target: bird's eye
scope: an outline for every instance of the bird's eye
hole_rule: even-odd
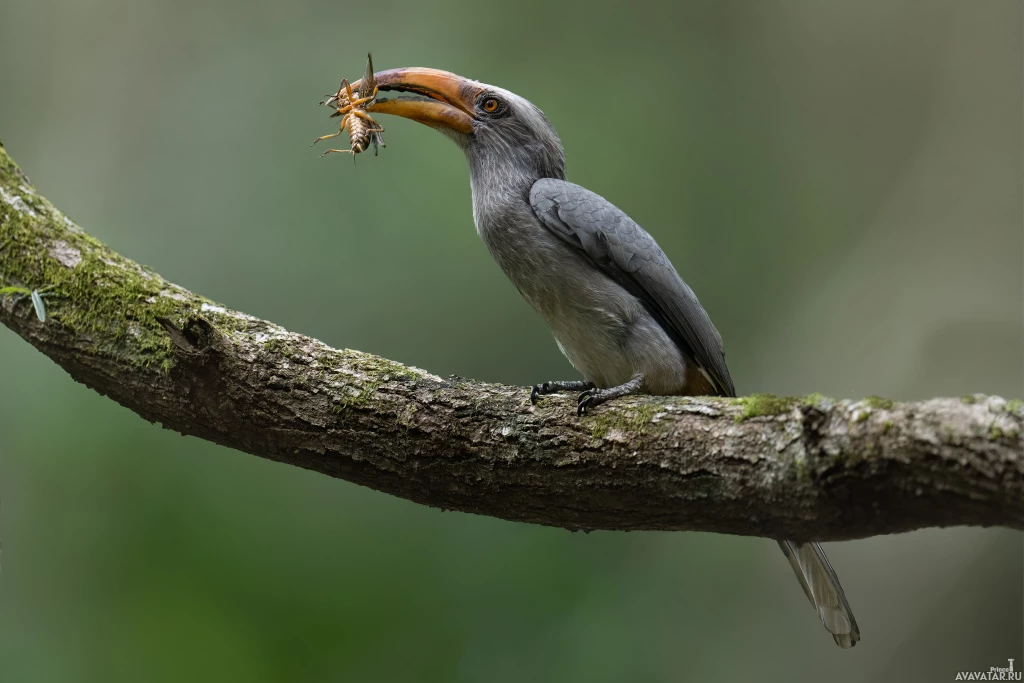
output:
[[[490,113],[494,113],[498,111],[501,106],[500,102],[497,98],[489,97],[483,100],[482,107],[484,111]]]

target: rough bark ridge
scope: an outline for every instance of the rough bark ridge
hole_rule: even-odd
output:
[[[1024,409],[1020,402],[979,396],[900,404],[876,398],[853,402],[814,396],[798,399],[758,396],[736,399],[642,397],[616,401],[579,420],[570,397],[551,397],[532,407],[525,388],[448,379],[361,352],[337,349],[197,296],[98,243],[41,197],[0,146],[0,286],[48,287],[49,319],[40,323],[28,302],[0,296],[0,321],[68,371],[72,377],[162,426],[260,456],[314,470],[429,505],[566,528],[696,530],[799,539],[834,540],[946,525],[1000,525],[1024,529]]]

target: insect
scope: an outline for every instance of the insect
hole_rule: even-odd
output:
[[[19,300],[26,296],[28,296],[32,302],[36,315],[40,322],[45,322],[47,318],[47,313],[44,300],[45,293],[48,288],[29,290],[25,288],[13,286],[9,286],[0,288],[0,295],[9,294],[13,294],[17,295],[15,301]]]
[[[347,79],[343,79],[337,92],[327,97],[321,104],[328,104],[336,109],[331,117],[342,116],[338,132],[319,137],[314,142],[339,136],[348,127],[350,144],[350,149],[328,149],[321,156],[334,152],[357,154],[365,151],[372,142],[376,154],[379,146],[385,147],[381,134],[385,130],[366,111],[366,107],[377,97],[378,89],[373,76],[372,57],[369,53],[366,70],[358,92],[354,92]]]

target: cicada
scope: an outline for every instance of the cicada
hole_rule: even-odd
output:
[[[376,154],[379,146],[386,147],[381,136],[385,129],[369,115],[366,109],[376,98],[378,90],[374,77],[372,62],[372,55],[368,54],[366,70],[358,91],[354,92],[346,78],[342,80],[337,92],[327,97],[321,104],[332,106],[335,110],[331,117],[342,116],[338,132],[319,137],[314,142],[339,136],[347,127],[351,144],[349,149],[327,149],[323,155],[333,152],[350,153],[354,155],[365,151],[372,142]]]

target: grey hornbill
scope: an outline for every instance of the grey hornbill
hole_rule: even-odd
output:
[[[555,129],[543,113],[530,102],[506,90],[429,68],[398,68],[374,74],[379,90],[403,93],[395,98],[379,98],[368,107],[369,112],[395,115],[418,121],[444,133],[465,152],[470,170],[474,218],[478,233],[503,271],[551,329],[560,349],[587,381],[547,382],[534,386],[530,398],[561,391],[582,390],[577,403],[580,414],[612,398],[640,392],[662,395],[736,395],[725,361],[721,337],[690,287],[682,280],[653,238],[619,209],[600,196],[564,179],[564,151]],[[853,647],[860,633],[837,577],[817,543],[779,542],[823,623],[841,647]]]

